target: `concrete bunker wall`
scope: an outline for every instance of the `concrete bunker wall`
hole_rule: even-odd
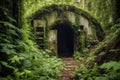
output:
[[[56,37],[55,37],[57,33],[56,31],[52,31],[52,27],[57,24],[60,23],[60,24],[64,24],[69,23],[73,29],[75,34],[73,35],[75,36],[74,41],[74,51],[79,51],[79,47],[81,49],[85,48],[85,43],[86,43],[85,41],[89,39],[93,39],[98,41],[102,41],[104,38],[104,32],[101,27],[99,23],[95,19],[85,12],[81,10],[74,7],[75,6],[61,5],[63,6],[59,5],[52,5],[54,6],[50,6],[42,9],[34,14],[30,19],[30,21],[32,21],[34,29],[36,35],[41,35],[39,31],[37,32],[36,28],[38,28],[38,27],[43,29],[43,34],[42,32],[43,36],[42,34],[43,38],[43,41],[39,41],[42,42],[48,42],[46,43],[48,47],[50,47],[54,46],[53,51],[57,56],[57,45],[55,45],[49,46],[51,42],[58,38]]]

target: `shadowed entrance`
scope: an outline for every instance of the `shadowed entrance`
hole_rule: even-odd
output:
[[[73,43],[74,39],[74,32],[72,28],[69,24],[58,24],[53,28],[57,30],[57,45],[58,57],[72,57],[74,53],[74,41]]]

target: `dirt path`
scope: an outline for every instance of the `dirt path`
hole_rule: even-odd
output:
[[[75,70],[75,68],[76,70],[78,66],[78,62],[73,58],[62,58],[63,61],[65,65],[65,67],[62,73],[61,80],[72,80],[71,76],[72,74]]]

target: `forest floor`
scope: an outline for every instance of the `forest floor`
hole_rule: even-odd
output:
[[[71,57],[66,58],[68,57],[64,58],[61,58],[64,64],[65,65],[62,73],[61,80],[72,80],[72,76],[71,78],[72,75],[78,67],[79,65],[78,61]]]

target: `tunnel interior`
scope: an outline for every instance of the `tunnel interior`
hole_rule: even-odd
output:
[[[56,25],[52,28],[56,30],[57,30],[57,51],[58,57],[72,57],[74,53],[74,32],[70,24],[65,23],[63,24],[60,23]]]

